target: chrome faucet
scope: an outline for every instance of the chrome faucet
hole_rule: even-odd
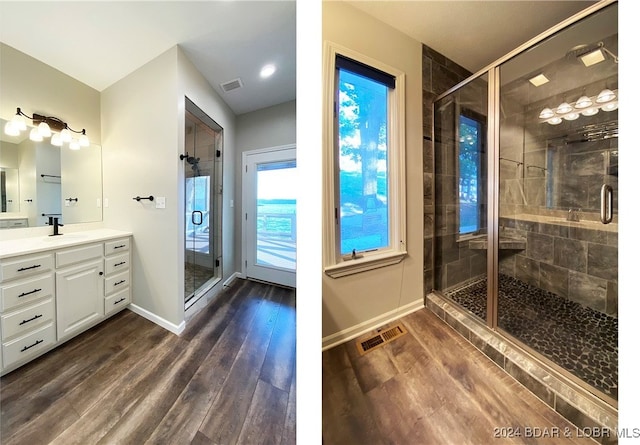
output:
[[[580,209],[569,209],[566,220],[569,221],[578,222],[580,221],[580,217],[579,212],[582,210]]]
[[[50,215],[48,224],[53,226],[53,234],[52,234],[48,236],[53,236],[64,235],[61,233],[59,233],[59,227],[65,226],[63,224],[59,223],[59,218],[57,217],[51,217]]]

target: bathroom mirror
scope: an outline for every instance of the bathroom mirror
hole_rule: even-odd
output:
[[[18,136],[7,136],[3,130],[7,121],[0,118],[0,182],[1,186],[0,201],[0,221],[22,221],[14,227],[33,227],[46,225],[50,216],[58,217],[63,224],[95,222],[102,220],[102,160],[101,147],[95,144],[72,151],[67,144],[60,147],[51,145],[48,138],[41,142],[34,142],[29,139],[29,128]],[[2,227],[13,227],[10,223]]]

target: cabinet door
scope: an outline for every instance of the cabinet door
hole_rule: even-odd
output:
[[[85,263],[81,265],[56,272],[56,292],[57,326],[58,341],[66,339],[98,322],[104,315],[103,291],[102,286],[103,264],[102,259]]]

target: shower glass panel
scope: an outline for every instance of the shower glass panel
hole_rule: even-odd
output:
[[[221,279],[221,247],[220,230],[221,212],[220,195],[222,139],[222,129],[196,106],[187,100],[185,119],[185,154],[184,159],[185,181],[185,302],[189,306]]]
[[[435,267],[434,287],[441,291],[483,320],[487,319],[487,185],[488,163],[487,149],[488,81],[486,74],[466,84],[454,92],[437,101],[434,105],[435,153],[435,190],[436,196],[434,253]]]
[[[571,374],[603,394],[605,399],[617,399],[617,326],[618,151],[618,60],[617,4],[613,4],[555,34],[500,66],[499,203],[498,328],[521,342],[562,370]]]

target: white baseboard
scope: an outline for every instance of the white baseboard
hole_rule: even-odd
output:
[[[184,320],[178,325],[172,323],[141,307],[131,303],[128,307],[131,311],[147,319],[171,332],[179,336],[184,330],[186,325]]]
[[[367,332],[418,310],[424,308],[424,301],[421,297],[420,299],[371,319],[323,338],[322,341],[322,350],[324,351],[339,345],[359,336]]]
[[[241,273],[239,272],[235,272],[226,280],[224,281],[223,286],[225,288],[230,286],[236,278],[243,278]]]

